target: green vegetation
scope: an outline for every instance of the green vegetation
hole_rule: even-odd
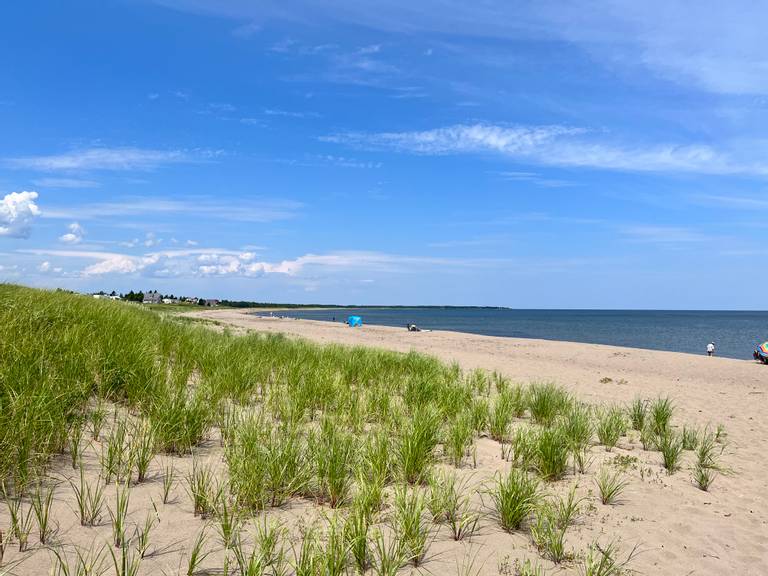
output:
[[[519,529],[537,507],[542,497],[537,479],[526,472],[518,469],[513,469],[505,476],[497,475],[495,486],[491,491],[492,496],[502,529],[509,531]]]
[[[606,505],[614,504],[618,499],[628,485],[628,481],[624,479],[621,471],[610,472],[607,468],[602,468],[595,479],[595,483],[599,491],[601,502]]]
[[[487,493],[503,530],[526,530],[543,556],[558,563],[572,557],[565,544],[566,531],[580,513],[582,501],[574,486],[563,498],[552,497],[553,482],[589,468],[594,437],[611,450],[631,424],[648,449],[659,450],[669,473],[677,469],[683,448],[695,450],[694,483],[706,491],[721,468],[716,457],[725,433],[672,432],[673,405],[667,398],[606,409],[581,403],[566,390],[551,383],[515,384],[500,374],[477,370],[467,373],[427,356],[313,343],[272,335],[238,335],[124,303],[0,284],[0,483],[10,515],[10,528],[1,546],[14,539],[24,551],[36,521],[40,543],[45,547],[58,527],[51,513],[55,484],[46,483],[51,459],[62,453],[81,476],[68,481],[74,510],[82,526],[96,526],[108,512],[113,536],[108,550],[117,574],[136,574],[149,548],[151,531],[160,523],[157,512],[128,513],[131,485],[156,480],[156,498],[170,503],[175,484],[182,484],[190,498],[184,508],[208,522],[190,543],[180,573],[198,571],[208,555],[207,528],[214,527],[230,568],[242,574],[342,574],[349,571],[390,576],[409,563],[421,566],[438,523],[457,542],[476,534]],[[303,526],[303,539],[295,543],[293,567],[285,557],[283,528],[268,523],[268,509],[285,506],[298,497],[329,514],[324,530]],[[502,444],[503,467],[491,485],[471,482],[472,471],[454,469],[476,461],[487,435]],[[609,574],[616,565],[615,548],[594,547],[585,558],[585,574]],[[596,480],[602,502],[614,503],[627,485],[623,475],[602,470]],[[247,518],[261,514],[254,543],[244,541]],[[206,464],[199,457],[211,447],[210,436],[221,442],[220,452]],[[187,456],[191,466],[178,476],[172,459],[162,455]],[[93,476],[86,478],[83,454],[100,457]],[[53,551],[60,574],[69,569],[65,556]],[[540,573],[536,564],[528,564],[531,574]]]

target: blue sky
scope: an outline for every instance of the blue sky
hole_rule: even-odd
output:
[[[117,0],[61,2],[32,0],[4,5],[0,38],[0,279],[29,285],[90,290],[150,289],[201,296],[296,302],[490,305],[557,308],[764,308],[762,293],[768,277],[768,159],[768,62],[763,39],[768,8],[753,2],[538,2],[378,1]]]

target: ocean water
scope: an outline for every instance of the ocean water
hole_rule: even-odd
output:
[[[298,310],[280,313],[281,315],[312,320],[341,321],[351,314],[361,315],[365,323],[406,328],[406,323],[416,323],[420,328],[458,331],[486,335],[593,343],[700,354],[705,354],[706,345],[711,341],[716,342],[716,355],[741,359],[751,359],[753,350],[758,343],[768,340],[768,311],[692,311],[526,310],[464,308],[394,308],[370,309],[340,308],[320,310]]]

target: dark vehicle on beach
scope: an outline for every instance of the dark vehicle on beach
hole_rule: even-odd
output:
[[[753,356],[755,360],[760,361],[764,364],[768,364],[768,340],[758,346],[754,351]]]

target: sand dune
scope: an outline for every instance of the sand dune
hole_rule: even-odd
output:
[[[526,531],[504,532],[495,519],[486,488],[496,472],[509,469],[511,464],[501,458],[500,444],[488,438],[477,439],[474,466],[465,465],[457,473],[480,492],[472,493],[472,506],[482,514],[478,532],[468,540],[455,542],[445,525],[436,527],[422,573],[452,576],[515,576],[514,561],[532,557],[546,569],[546,575],[578,575],[580,558],[591,543],[618,541],[623,554],[640,550],[631,566],[641,574],[667,576],[736,574],[744,576],[768,575],[768,468],[765,457],[768,441],[767,409],[768,367],[745,361],[595,345],[489,337],[440,331],[409,333],[405,329],[371,326],[353,329],[340,324],[298,320],[264,319],[233,310],[210,310],[189,314],[238,331],[253,330],[299,336],[322,343],[375,346],[402,351],[417,350],[469,368],[495,369],[520,382],[548,380],[564,386],[586,401],[603,404],[669,395],[676,404],[675,425],[723,426],[728,434],[722,461],[733,473],[718,476],[709,492],[700,491],[691,480],[692,452],[685,452],[682,470],[668,476],[658,452],[644,451],[636,433],[629,433],[611,453],[596,445],[591,451],[592,461],[586,474],[568,474],[561,481],[546,484],[549,493],[563,495],[575,484],[578,495],[585,498],[578,522],[567,530],[566,547],[575,560],[558,565],[541,557]],[[132,487],[128,518],[131,528],[157,516],[150,549],[138,574],[184,574],[191,546],[207,524],[194,516],[184,480],[192,465],[192,457],[157,457],[153,463],[147,481]],[[112,530],[105,510],[97,527],[80,527],[70,484],[80,480],[65,456],[57,457],[50,471],[60,482],[53,509],[64,551],[72,558],[76,547],[85,551],[110,540]],[[268,518],[280,520],[289,531],[292,543],[300,542],[300,527],[316,521],[326,509],[296,498],[285,507],[268,510]],[[22,554],[9,547],[4,561],[14,563],[13,574],[49,574],[53,556],[45,547],[36,545]],[[603,465],[623,471],[630,484],[617,504],[608,506],[598,500],[593,478]],[[226,555],[219,543],[214,524],[207,527],[209,554],[201,565],[202,573],[222,573]],[[219,431],[214,428],[205,442],[196,449],[197,459],[223,469]],[[98,486],[102,442],[90,440],[82,452],[87,480]],[[173,465],[177,478],[170,502],[162,504],[163,466]],[[105,486],[106,505],[115,506],[115,486]],[[0,531],[9,525],[7,510],[0,505]],[[476,559],[472,570],[462,571],[471,557]],[[400,574],[416,573],[411,566],[402,569]],[[251,534],[258,519],[249,521]]]
[[[403,329],[368,325],[353,329],[341,324],[305,320],[260,318],[237,311],[219,310],[195,314],[240,328],[299,336],[319,342],[374,346],[403,351],[415,350],[459,363],[462,367],[498,370],[518,381],[551,380],[568,388],[586,400],[597,403],[628,402],[637,396],[648,398],[669,394],[677,406],[676,421],[701,426],[722,424],[727,432],[727,448],[722,460],[733,472],[717,479],[710,492],[699,491],[691,482],[689,452],[684,469],[669,477],[662,469],[658,452],[644,452],[638,441],[625,442],[613,453],[638,457],[638,463],[627,471],[632,481],[621,506],[596,508],[595,515],[575,530],[573,545],[598,537],[619,537],[625,543],[638,544],[643,551],[633,565],[644,574],[685,575],[733,574],[768,575],[768,417],[768,367],[747,361],[597,345],[493,337],[441,331],[410,333]],[[501,558],[511,546],[523,545],[491,532],[483,542]],[[499,460],[498,445],[481,447],[479,458],[488,466]]]

